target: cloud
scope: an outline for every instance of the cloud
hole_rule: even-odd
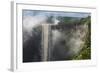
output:
[[[33,29],[33,28],[37,28],[36,27],[41,25],[45,23],[47,19],[47,17],[42,15],[37,15],[35,16],[24,16],[23,19],[23,29],[24,41],[28,40],[28,38],[32,36],[32,32],[34,32]]]

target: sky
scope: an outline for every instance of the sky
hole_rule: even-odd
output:
[[[78,12],[64,12],[50,11],[46,11],[32,10],[23,10],[23,16],[33,16],[37,15],[46,16],[52,16],[50,15],[56,16],[60,16],[73,17],[79,17],[84,18],[91,15],[90,13]]]

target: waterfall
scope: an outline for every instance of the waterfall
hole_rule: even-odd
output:
[[[46,24],[42,25],[43,30],[42,28],[43,32],[42,36],[43,40],[42,39],[43,43],[42,41],[43,46],[43,52],[42,59],[43,61],[47,61],[48,59],[48,40],[49,32],[48,28],[49,28],[48,24]]]

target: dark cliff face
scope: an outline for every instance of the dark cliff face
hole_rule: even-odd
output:
[[[52,36],[51,35],[52,42],[51,40],[52,44],[51,50],[52,48],[51,53],[51,59],[50,60],[54,61],[67,60],[71,60],[72,59],[74,55],[78,54],[81,50],[83,45],[84,45],[85,41],[84,42],[83,38],[84,40],[87,33],[88,27],[87,25],[73,25],[69,24],[71,25],[60,25],[62,27],[58,27],[60,26],[58,25],[54,26],[53,24],[51,30],[52,34],[51,32]],[[70,27],[70,28],[67,27],[71,26]]]
[[[27,41],[23,43],[23,62],[37,62],[41,61],[41,45],[42,35],[41,26],[38,27],[34,28],[33,29],[32,36],[28,38],[28,40]],[[25,35],[24,33],[23,37]],[[23,38],[23,40],[24,40],[24,39]]]
[[[49,32],[52,34],[49,37],[49,48],[48,46],[49,51],[47,52],[49,52],[48,61],[56,61],[67,60],[71,60],[73,56],[79,52],[82,48],[79,46],[82,46],[84,43],[83,39],[86,33],[87,27],[85,26],[84,28],[84,25],[80,25],[80,26],[78,25],[76,30],[75,27],[77,26],[74,26],[68,29],[66,29],[67,33],[65,32],[65,28],[64,30],[62,26],[59,30],[58,28],[54,29],[51,28]],[[42,61],[42,55],[43,53],[42,44],[45,44],[41,42],[43,41],[42,38],[43,38],[42,35],[42,28],[41,30],[37,27],[32,29],[35,31],[32,32],[32,36],[30,37],[29,38],[26,42],[23,43],[23,62],[37,62]],[[73,29],[73,33],[72,31]],[[79,44],[76,44],[77,43]]]

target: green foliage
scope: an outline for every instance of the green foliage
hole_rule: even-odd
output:
[[[91,25],[90,21],[91,23],[90,18],[91,17],[86,17],[88,18],[85,18],[81,20],[81,24],[89,25],[88,26],[88,31],[85,38],[85,42],[84,46],[83,46],[81,51],[75,56],[74,57],[73,59],[75,60],[86,59],[91,59],[91,28],[90,23]]]
[[[88,48],[84,48],[78,55],[73,58],[74,60],[78,60],[82,59],[82,60],[86,59],[90,59],[91,57],[91,50],[89,46]]]
[[[66,25],[70,25],[74,23],[74,24],[79,23],[80,19],[81,18],[73,17],[58,17],[59,21],[60,19],[60,24]]]

